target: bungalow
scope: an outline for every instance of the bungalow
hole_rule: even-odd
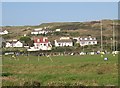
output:
[[[17,40],[18,41],[12,40],[14,41],[7,41],[6,43],[6,47],[23,47],[23,43],[21,43],[21,42]]]
[[[32,51],[45,50],[51,50],[52,48],[52,46],[50,42],[49,42],[47,37],[42,37],[44,38],[34,38],[34,46],[32,48],[31,46],[29,50],[28,48],[28,51]]]
[[[97,41],[95,37],[88,36],[90,37],[80,37],[79,40],[80,46],[93,45],[97,44]]]
[[[66,37],[62,37],[58,40],[54,40],[55,44],[55,47],[59,47],[68,46],[73,46],[73,44],[72,40],[68,37],[64,38]]]

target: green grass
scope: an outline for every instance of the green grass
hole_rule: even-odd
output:
[[[2,60],[3,66],[3,73],[6,75],[4,76],[3,74],[3,86],[18,86],[22,85],[26,82],[28,82],[37,81],[41,83],[41,85],[52,85],[56,86],[63,85],[82,85],[95,86],[114,85],[118,86],[118,60],[117,56],[107,55],[104,56],[104,57],[100,57],[100,55],[96,55],[92,56],[88,55],[86,56],[53,56],[51,57],[53,61],[53,62],[47,57],[39,57],[39,62],[37,56],[29,56],[29,61],[27,56],[19,56],[19,61],[14,59],[10,60],[10,56],[3,56],[3,62]],[[104,61],[103,59],[105,57],[108,57],[109,59],[108,61]]]

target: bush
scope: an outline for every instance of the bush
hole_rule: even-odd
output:
[[[54,47],[52,51],[55,52],[69,52],[74,50],[74,48],[72,47],[55,47],[55,49]]]
[[[104,74],[103,70],[98,70],[97,74],[101,75]]]
[[[32,88],[36,87],[40,87],[40,82],[36,81],[32,81],[34,82],[26,82],[22,85],[25,86],[30,86]]]
[[[6,77],[12,75],[12,74],[8,72],[4,72],[3,74],[2,72],[2,76]]]

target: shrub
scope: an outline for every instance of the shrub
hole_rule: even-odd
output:
[[[1,75],[6,77],[12,75],[12,74],[8,72],[3,72],[5,73],[1,73],[3,74]]]
[[[36,81],[32,81],[34,82],[26,82],[22,85],[24,86],[28,86],[32,88],[36,87],[40,87],[40,82]]]

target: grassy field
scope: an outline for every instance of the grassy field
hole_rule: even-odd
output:
[[[3,86],[21,86],[25,84],[25,82],[32,83],[30,82],[36,81],[42,83],[40,84],[44,86],[52,85],[50,86],[72,85],[76,85],[93,86],[97,86],[116,85],[117,87],[118,83],[118,60],[117,56],[108,55],[104,55],[104,57],[99,57],[101,56],[99,55],[95,55],[93,56],[88,55],[84,56],[53,56],[51,57],[53,61],[53,62],[47,57],[39,57],[39,58],[36,56],[29,56],[29,58],[26,56],[18,56],[19,60],[12,59],[11,61],[10,56],[3,56],[3,75],[2,80]],[[109,60],[108,61],[104,61],[103,58],[107,56]]]

